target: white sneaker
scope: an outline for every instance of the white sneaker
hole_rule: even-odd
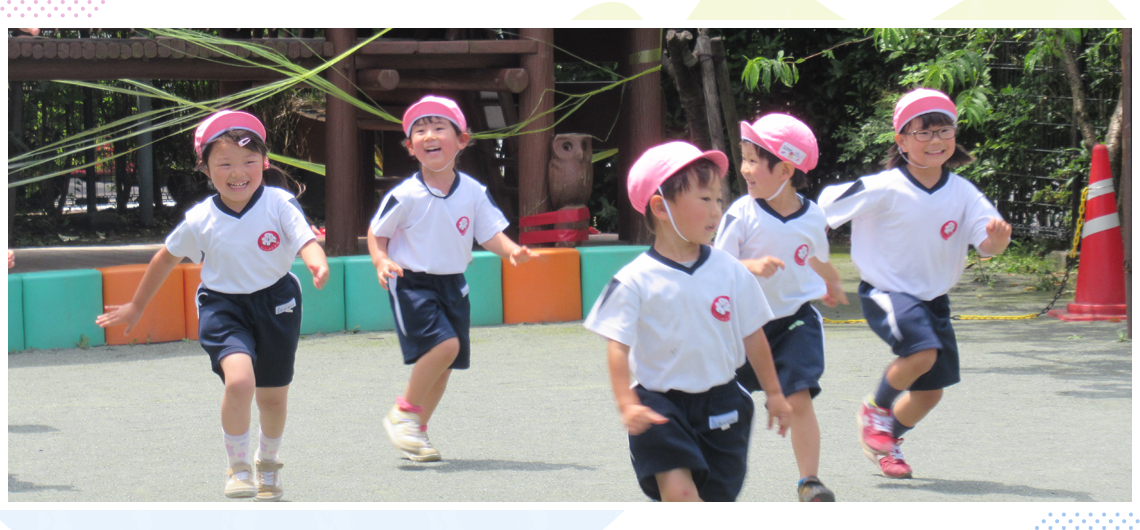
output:
[[[227,469],[226,473],[227,477],[224,489],[225,496],[229,498],[246,498],[255,496],[258,492],[258,489],[254,482],[251,466],[248,463],[240,462]]]
[[[277,501],[281,499],[283,495],[283,483],[280,470],[284,465],[279,462],[265,462],[258,460],[256,463],[258,482],[257,494],[255,498],[256,501]]]
[[[419,416],[417,414],[400,410],[399,406],[395,405],[382,421],[390,441],[397,450],[406,457],[416,462],[437,461],[441,459],[439,452],[432,446],[426,435],[420,428]]]

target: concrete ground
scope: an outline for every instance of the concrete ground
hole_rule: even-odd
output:
[[[378,421],[405,385],[410,370],[401,364],[396,336],[388,331],[306,336],[300,346],[290,401],[290,417],[281,454],[287,501],[644,501],[629,464],[626,438],[614,406],[604,359],[604,341],[573,323],[473,328],[473,369],[456,373],[430,428],[432,440],[445,460],[421,465],[402,458],[389,444]],[[949,388],[941,404],[907,437],[903,449],[916,474],[912,480],[888,480],[860,453],[854,416],[861,398],[875,388],[892,354],[864,324],[826,325],[827,368],[815,406],[822,434],[821,479],[844,501],[1130,501],[1132,493],[1132,344],[1118,341],[1124,323],[1066,323],[1043,317],[1035,320],[955,322],[962,356],[962,383]],[[8,501],[221,501],[225,458],[218,415],[222,386],[196,342],[14,353],[8,358]],[[755,423],[747,477],[740,501],[794,501],[797,472],[789,441]],[[1051,296],[1024,290],[1018,277],[991,276],[992,289],[968,270],[951,296],[954,314],[1019,314],[1039,311]],[[859,318],[853,270],[839,258],[854,307],[822,311],[830,318]]]

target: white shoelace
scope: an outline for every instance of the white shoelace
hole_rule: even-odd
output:
[[[240,481],[245,481],[250,479],[250,473],[247,471],[238,471],[233,474],[233,479]]]
[[[890,456],[897,461],[903,461],[904,459],[903,455],[899,446],[895,445],[893,449],[890,452]]]
[[[893,419],[891,416],[884,416],[874,412],[870,413],[872,426],[875,430],[886,433],[892,433]]]
[[[276,482],[275,478],[276,471],[260,471],[260,480],[261,484],[275,484]]]

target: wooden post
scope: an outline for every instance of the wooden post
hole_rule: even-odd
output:
[[[731,80],[726,61],[726,56],[723,41],[720,37],[711,38],[713,57],[716,69],[716,79],[719,96],[727,131],[727,142],[730,149],[732,171],[726,178],[726,182],[731,182],[739,173],[739,166],[742,156],[740,143],[741,139],[739,127],[740,119],[738,115],[732,90]]]
[[[716,70],[713,57],[712,47],[707,29],[700,29],[695,48],[695,53],[700,61],[702,85],[712,148],[722,152],[727,151],[725,143],[724,124],[722,118],[716,78]],[[730,178],[724,178],[722,182],[722,195],[725,205],[731,204],[733,197],[730,184]]]
[[[700,82],[689,68],[696,65],[698,61],[688,48],[689,42],[694,37],[687,31],[668,30],[665,38],[669,57],[663,57],[661,61],[663,67],[672,79],[679,95],[688,126],[690,142],[704,150],[710,148],[708,122],[704,98],[701,91]]]
[[[619,162],[619,239],[634,244],[650,244],[653,239],[646,226],[643,216],[633,209],[628,197],[627,184],[628,173],[634,162],[648,149],[662,142],[664,126],[664,102],[662,97],[660,71],[644,75],[629,83],[629,89],[623,98],[620,117]],[[627,46],[628,56],[621,64],[622,75],[632,76],[653,68],[661,63],[662,34],[660,29],[652,28],[628,29]]]
[[[1121,54],[1122,58],[1122,95],[1123,99],[1122,156],[1122,171],[1120,192],[1123,196],[1123,221],[1122,228],[1125,262],[1124,266],[1126,286],[1127,322],[1127,334],[1131,340],[1133,315],[1132,308],[1132,292],[1131,269],[1132,260],[1131,247],[1131,211],[1131,178],[1132,174],[1131,155],[1132,140],[1131,131],[1131,75],[1132,71],[1131,58],[1131,46],[1132,28],[1124,28],[1122,32]]]
[[[519,214],[520,218],[550,211],[546,174],[553,134],[554,114],[546,114],[529,123],[518,138],[519,148]],[[519,115],[522,122],[548,112],[553,108],[554,71],[553,52],[554,29],[550,28],[524,28],[519,30],[521,39],[530,39],[536,41],[539,47],[538,53],[523,56],[521,62],[528,75],[529,81],[525,90],[521,93]]]
[[[327,161],[326,172],[326,254],[330,256],[354,255],[358,250],[357,238],[365,232],[360,212],[363,199],[363,190],[360,164],[358,131],[356,125],[356,109],[349,102],[329,96],[326,108]],[[355,69],[353,58],[349,57],[328,70],[329,80],[337,87],[351,94],[355,92]],[[326,29],[326,37],[333,44],[336,55],[346,52],[355,42],[355,29]]]

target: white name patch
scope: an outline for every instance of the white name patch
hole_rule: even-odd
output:
[[[289,313],[296,307],[296,303],[295,299],[291,299],[290,301],[284,304],[280,305],[276,307],[276,314]]]
[[[739,419],[738,411],[734,410],[734,411],[727,413],[709,417],[709,429],[720,429],[725,430],[729,429],[732,424],[736,423]]]

